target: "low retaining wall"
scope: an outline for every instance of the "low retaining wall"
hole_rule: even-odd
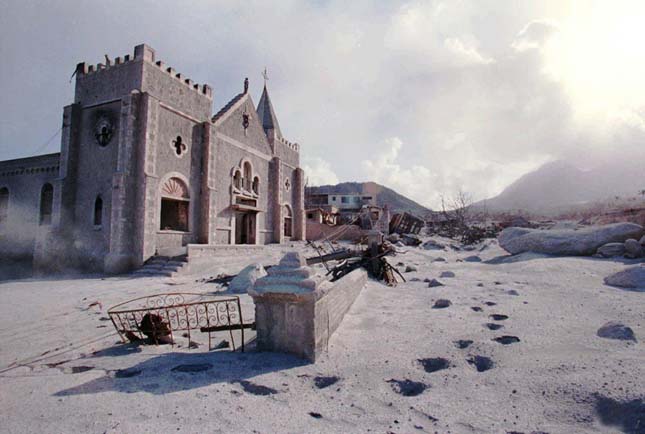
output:
[[[253,290],[249,291],[255,303],[255,317],[257,332],[257,346],[259,350],[291,353],[314,362],[321,353],[326,350],[328,342],[367,282],[367,273],[361,269],[355,270],[334,283],[316,280],[311,274],[311,269],[302,265],[305,258],[299,258],[297,267],[293,262],[290,266],[285,265],[287,257],[292,260],[299,254],[291,253],[284,257],[279,266],[269,269],[269,276],[258,280]]]
[[[333,236],[334,241],[335,240],[356,241],[366,234],[367,231],[362,230],[358,225],[348,225],[348,227],[344,228],[340,225],[336,226],[331,226],[317,222],[307,221],[306,224],[306,230],[307,240],[315,241],[316,240],[324,239],[340,231],[343,231],[337,236]]]

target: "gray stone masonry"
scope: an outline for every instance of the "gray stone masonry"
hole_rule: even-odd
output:
[[[356,270],[334,283],[325,280],[320,276],[314,275],[300,252],[291,252],[284,256],[279,265],[268,269],[268,276],[258,279],[249,293],[253,298],[256,312],[257,344],[259,350],[290,353],[313,362],[326,349],[330,338],[367,282],[367,274],[363,269]]]

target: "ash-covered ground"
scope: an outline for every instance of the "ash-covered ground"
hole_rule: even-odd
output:
[[[291,356],[253,351],[253,333],[249,331],[247,352],[207,351],[204,344],[192,350],[180,338],[176,347],[121,344],[106,313],[108,307],[131,298],[162,292],[220,293],[222,286],[208,281],[219,273],[234,273],[255,259],[267,265],[276,264],[283,251],[271,248],[264,258],[245,258],[215,265],[208,274],[178,278],[79,276],[72,278],[14,280],[0,283],[0,319],[0,425],[2,432],[165,433],[375,432],[380,433],[645,433],[645,292],[629,291],[603,285],[603,278],[636,261],[584,258],[556,258],[527,254],[510,257],[491,240],[471,251],[439,250],[405,247],[389,262],[418,270],[403,273],[408,281],[392,288],[370,280],[330,341],[328,351],[313,365]],[[632,328],[636,341],[598,337],[598,329],[613,320]],[[253,320],[253,302],[247,295],[241,295],[245,321]],[[428,285],[433,278],[442,284]]]

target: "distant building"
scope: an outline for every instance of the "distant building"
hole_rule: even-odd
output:
[[[74,102],[64,108],[60,153],[0,162],[0,256],[33,258],[35,267],[44,267],[55,262],[110,272],[120,272],[139,267],[150,257],[165,250],[180,250],[189,244],[259,244],[276,243],[305,239],[304,174],[299,165],[299,145],[286,140],[282,134],[266,86],[256,108],[248,91],[248,79],[242,91],[213,116],[211,86],[197,84],[157,59],[155,51],[146,45],[135,46],[134,54],[96,65],[77,64]]]
[[[355,219],[361,211],[364,206],[376,206],[376,197],[373,195],[355,194],[317,193],[315,194],[307,194],[305,198],[305,204],[307,209],[318,207],[323,207],[323,209],[330,209],[328,207],[336,207],[343,223],[346,223]]]

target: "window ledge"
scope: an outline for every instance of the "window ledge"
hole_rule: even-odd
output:
[[[189,231],[170,230],[169,230],[158,230],[157,233],[160,234],[191,234],[191,232]]]

